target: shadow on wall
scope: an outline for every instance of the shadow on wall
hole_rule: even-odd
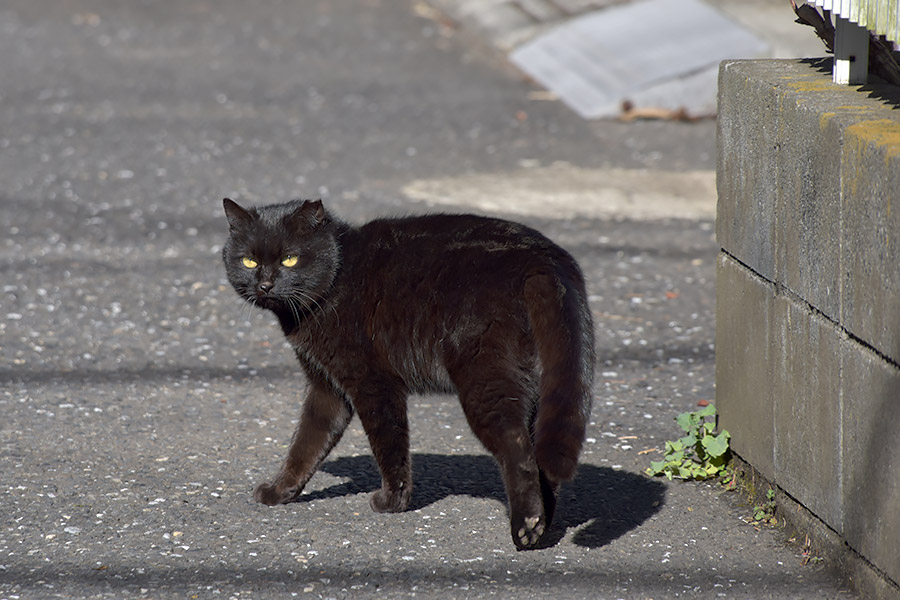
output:
[[[859,91],[868,95],[868,97],[888,105],[894,110],[900,110],[900,91],[898,91],[897,86],[884,83],[878,77],[873,78],[870,73],[870,78],[868,83],[859,87]],[[810,58],[802,59],[800,62],[807,64],[821,73],[830,77],[832,73],[833,57],[825,57],[823,58]]]
[[[562,488],[556,516],[545,541],[545,546],[556,545],[570,528],[582,527],[574,534],[573,543],[590,548],[602,547],[637,527],[661,509],[665,500],[665,484],[635,474],[591,465],[581,465],[575,480]],[[414,490],[410,510],[420,509],[452,495],[466,495],[477,498],[486,498],[505,503],[506,495],[496,462],[488,455],[450,455],[416,454],[412,457]],[[350,481],[301,495],[296,502],[304,502],[376,491],[381,485],[378,470],[371,456],[337,458],[322,465],[321,470]]]

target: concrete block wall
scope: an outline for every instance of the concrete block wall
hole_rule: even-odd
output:
[[[721,65],[719,83],[717,236],[721,247],[717,274],[716,393],[721,427],[731,432],[734,451],[834,531],[888,583],[878,589],[897,591],[900,580],[900,238],[900,89],[888,86],[839,87],[831,83],[829,59],[808,60],[726,61]]]

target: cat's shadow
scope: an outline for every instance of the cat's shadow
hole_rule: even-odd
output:
[[[577,545],[594,548],[603,546],[634,529],[660,510],[665,500],[665,485],[660,482],[627,472],[590,465],[581,465],[574,481],[563,486],[554,520],[542,544],[543,548],[556,545],[570,528],[580,528],[571,539]],[[505,503],[506,495],[495,460],[486,455],[454,455],[414,454],[413,459],[413,497],[410,510],[420,509],[452,495],[466,495],[477,498],[486,498]],[[371,455],[339,458],[323,463],[321,470],[334,476],[349,480],[336,485],[302,494],[296,501],[303,502],[369,492],[379,489],[381,483],[377,468]]]

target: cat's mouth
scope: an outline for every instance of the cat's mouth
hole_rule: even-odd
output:
[[[251,302],[261,308],[272,310],[282,307],[284,303],[278,297],[268,293],[258,292],[251,298]]]

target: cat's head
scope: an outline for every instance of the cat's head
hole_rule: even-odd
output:
[[[341,256],[334,230],[334,222],[319,201],[295,201],[246,209],[226,197],[223,202],[231,233],[223,249],[223,258],[229,281],[240,296],[251,303],[280,314],[289,313],[298,318],[319,309],[333,282],[340,265]]]

